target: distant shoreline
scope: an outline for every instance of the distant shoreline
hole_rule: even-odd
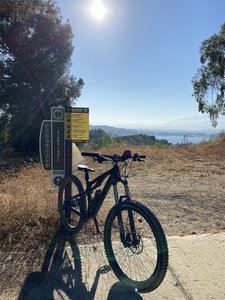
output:
[[[207,136],[203,136],[183,135],[168,135],[164,136],[160,135],[156,135],[154,136],[158,139],[164,139],[168,141],[170,143],[175,144],[173,145],[180,144],[190,144],[188,143],[196,144],[207,141],[216,137]]]
[[[131,135],[144,134],[150,136],[154,136],[158,139],[164,139],[171,143],[175,145],[178,144],[187,144],[191,143],[195,144],[210,140],[216,138],[223,130],[215,130],[211,129],[201,130],[182,130],[176,129],[178,130],[170,129],[133,129],[121,128],[103,125],[91,125],[89,129],[100,129],[104,130],[107,134],[115,136],[127,136]]]

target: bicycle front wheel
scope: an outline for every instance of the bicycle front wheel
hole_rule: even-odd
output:
[[[168,250],[166,238],[162,228],[159,222],[152,212],[147,207],[136,201],[126,201],[122,203],[120,208],[125,235],[124,239],[121,239],[120,232],[120,226],[118,222],[116,205],[111,209],[106,220],[104,232],[104,244],[107,257],[114,273],[122,282],[140,292],[149,292],[155,289],[160,285],[164,278],[167,270],[168,262]]]
[[[84,190],[81,182],[78,177],[71,175],[73,176],[68,176],[64,178],[60,184],[58,194],[58,208],[61,220],[61,224],[66,231],[70,234],[74,234],[79,232],[82,228],[84,224],[85,220],[86,202],[85,197],[80,195]]]

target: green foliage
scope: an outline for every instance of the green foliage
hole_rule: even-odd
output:
[[[95,143],[97,143],[100,138],[105,134],[105,131],[104,131],[100,129],[93,129],[95,130],[90,130],[89,134],[90,138],[90,142]]]
[[[155,144],[162,145],[169,145],[168,141],[163,139],[156,139],[156,137],[154,136],[150,136],[142,134],[138,134],[140,135],[134,135],[126,136],[122,137],[122,140],[126,143],[130,145],[140,146],[149,145],[157,145]]]
[[[163,139],[158,139],[157,140],[155,136],[150,136],[142,134],[136,135],[124,136],[120,137],[116,136],[111,136],[106,133],[103,130],[99,129],[93,129],[95,130],[90,130],[90,144],[93,148],[98,149],[102,147],[111,146],[109,145],[117,146],[121,144],[133,145],[137,146],[152,145],[169,145],[168,141]]]
[[[225,115],[225,99],[224,95],[225,89],[225,22],[221,27],[221,29],[218,34],[215,34],[208,39],[203,42],[200,49],[200,58],[201,66],[194,78],[192,80],[193,87],[194,91],[193,95],[198,103],[198,108],[200,112],[204,113],[208,113],[213,126],[216,126],[219,115]]]
[[[98,148],[104,147],[113,143],[113,138],[112,138],[103,131],[104,130],[98,129],[93,129],[95,130],[90,130],[90,142],[91,146],[95,149],[100,149]]]
[[[53,0],[1,0],[0,5],[0,106],[1,112],[0,116],[0,123],[4,120],[4,124],[10,135],[10,139],[16,150],[25,152],[38,150],[38,138],[41,121],[50,118],[50,108],[53,106],[64,105],[62,106],[71,105],[79,96],[84,83],[82,79],[77,80],[74,76],[69,75],[70,59],[73,50],[72,41],[72,29],[68,22],[63,24],[59,9]]]

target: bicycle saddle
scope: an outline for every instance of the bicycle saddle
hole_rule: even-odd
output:
[[[86,172],[94,172],[95,170],[86,166],[87,165],[78,165],[78,170]]]

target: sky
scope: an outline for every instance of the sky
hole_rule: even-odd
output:
[[[193,89],[191,81],[200,66],[199,51],[202,42],[213,34],[218,33],[225,20],[225,0],[58,0],[57,2],[64,20],[68,19],[72,26],[74,37],[73,41],[74,49],[70,71],[76,78],[82,78],[85,84],[81,96],[78,100],[77,106],[90,108],[90,125],[107,125],[116,127],[137,128],[154,128],[179,124],[179,119],[184,126],[187,119],[186,127],[192,126],[192,118],[202,120],[203,127],[212,128],[208,117],[198,112],[198,104],[192,95]],[[225,128],[225,117],[219,119],[219,128]],[[92,9],[94,4],[96,9]]]

